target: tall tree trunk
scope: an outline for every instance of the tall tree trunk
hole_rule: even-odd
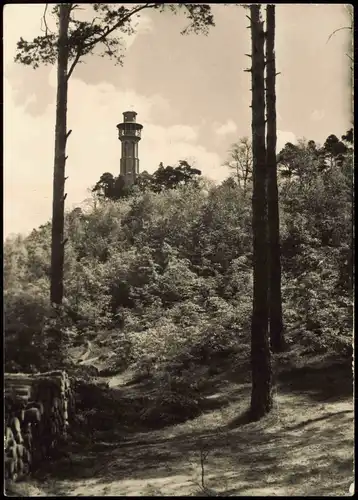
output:
[[[64,195],[66,152],[67,130],[67,107],[68,85],[67,71],[68,69],[68,32],[71,4],[59,4],[59,40],[57,70],[57,93],[56,114],[54,168],[53,185],[52,229],[51,254],[51,283],[50,296],[51,304],[62,305],[63,295],[64,242]]]
[[[279,207],[277,177],[276,149],[277,137],[276,112],[276,91],[275,87],[276,83],[275,42],[275,5],[267,5],[266,10],[266,27],[267,31],[266,40],[266,95],[267,117],[267,136],[266,145],[268,185],[267,183],[268,205],[269,254],[269,318],[271,347],[274,352],[282,352],[285,348],[282,313],[281,280],[281,257],[280,240],[279,217]]]
[[[252,137],[253,159],[253,195],[252,199],[253,255],[253,306],[251,332],[251,367],[252,373],[251,418],[256,421],[270,411],[272,404],[271,382],[272,380],[270,347],[268,335],[268,286],[267,209],[266,186],[266,158],[265,135],[265,104],[264,71],[265,67],[264,48],[264,37],[263,22],[261,18],[261,4],[255,4],[250,6],[251,16],[252,60]]]

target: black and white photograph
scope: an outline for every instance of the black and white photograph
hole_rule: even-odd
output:
[[[354,91],[353,4],[112,3],[9,3],[3,6],[3,284],[4,448],[3,493],[10,497],[240,496],[335,497],[354,495]]]

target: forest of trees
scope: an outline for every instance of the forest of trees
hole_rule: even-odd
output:
[[[51,222],[31,231],[30,235],[8,237],[4,246],[4,281],[6,370],[45,369],[61,365],[66,359],[66,348],[76,343],[89,332],[101,330],[115,331],[117,339],[111,347],[116,356],[110,358],[114,371],[134,363],[147,366],[167,365],[184,356],[207,360],[221,352],[238,351],[245,360],[250,352],[250,322],[252,307],[252,252],[251,199],[245,195],[250,183],[244,188],[231,176],[216,187],[196,172],[193,181],[163,188],[162,178],[158,180],[158,189],[151,184],[119,200],[96,196],[92,204],[66,212],[65,227],[68,240],[65,261],[65,304],[67,328],[61,332],[63,345],[62,356],[58,352],[58,329],[48,301],[51,245]],[[352,221],[352,193],[353,157],[352,136],[350,131],[339,139],[332,134],[321,147],[310,141],[301,140],[297,145],[287,144],[279,155],[279,184],[282,258],[282,295],[287,344],[308,352],[351,352],[352,318],[352,264],[353,260]]]
[[[329,474],[330,494],[340,489],[347,494],[353,460],[348,426],[350,414],[354,268],[353,206],[354,128],[329,135],[322,145],[304,137],[277,150],[276,88],[276,5],[234,4],[249,19],[248,33],[251,43],[247,73],[250,80],[251,136],[237,137],[217,170],[226,168],[227,176],[220,184],[210,180],[183,155],[173,164],[151,165],[152,173],[140,172],[131,186],[107,164],[95,185],[87,186],[91,196],[77,207],[66,211],[67,140],[76,140],[67,122],[70,79],[78,64],[88,57],[101,56],[123,65],[123,37],[135,34],[140,12],[182,13],[188,24],[180,34],[208,35],[216,25],[210,4],[87,4],[44,4],[40,34],[29,42],[20,37],[14,62],[28,66],[57,65],[57,74],[51,219],[27,235],[15,234],[4,241],[4,321],[6,426],[5,445],[7,492],[14,496],[34,496],[13,490],[14,483],[32,473],[28,486],[39,479],[50,496],[62,496],[75,489],[74,495],[94,495],[100,482],[104,494],[140,491],[141,481],[150,492],[152,478],[176,493],[188,483],[194,454],[200,457],[200,496],[222,496],[207,486],[206,458],[215,451],[209,480],[229,494],[271,492],[271,496],[328,491],[321,479]],[[347,6],[352,23],[333,31],[353,30],[353,10]],[[36,391],[42,387],[50,399],[36,400]],[[46,378],[59,375],[62,371],[57,390]],[[49,30],[49,16],[57,27]]]
[[[179,362],[210,362],[213,356],[234,352],[244,360],[251,359],[251,411],[253,420],[263,417],[272,407],[272,354],[302,348],[304,353],[329,351],[351,354],[353,258],[352,219],[353,128],[339,138],[331,134],[322,145],[302,139],[296,144],[287,143],[277,155],[275,28],[275,7],[268,4],[264,21],[260,3],[248,6],[251,42],[251,80],[252,136],[239,138],[231,148],[225,164],[232,174],[219,185],[214,185],[183,159],[173,166],[161,164],[153,174],[142,172],[129,190],[120,176],[105,171],[92,189],[92,204],[65,213],[66,147],[71,131],[67,127],[67,97],[69,80],[77,64],[97,47],[104,50],[103,55],[122,63],[118,33],[133,33],[132,18],[144,9],[176,12],[182,9],[190,23],[187,30],[205,34],[215,23],[208,4],[169,5],[150,3],[131,8],[92,3],[94,21],[79,22],[74,17],[78,4],[57,4],[51,12],[58,19],[58,34],[48,33],[44,11],[45,34],[29,42],[20,39],[15,60],[26,65],[57,64],[57,91],[52,220],[25,237],[19,235],[7,239],[4,248],[5,328],[6,370],[42,370],[69,365],[67,350],[101,330],[108,331],[110,355],[108,370],[119,371],[132,365],[154,375],[159,367],[168,371]]]
[[[184,160],[180,160],[176,167],[168,166],[166,167],[161,163],[156,171],[152,175],[144,171],[137,176],[135,186],[126,189],[123,178],[120,175],[116,176],[108,172],[103,173],[98,181],[91,191],[99,197],[111,200],[117,200],[124,198],[133,194],[137,191],[145,191],[160,192],[166,189],[175,189],[180,186],[190,184],[191,186],[198,185],[197,178],[201,175],[201,171],[192,167]]]
[[[67,128],[67,110],[69,81],[76,67],[86,56],[94,54],[95,48],[100,56],[113,59],[117,65],[123,63],[122,34],[133,35],[136,31],[133,21],[144,10],[155,9],[161,12],[184,13],[189,23],[182,33],[207,33],[209,27],[215,25],[209,4],[163,4],[157,3],[135,4],[128,6],[96,3],[88,5],[92,20],[80,20],[76,17],[77,11],[82,9],[79,4],[61,3],[53,6],[50,12],[56,21],[58,28],[58,35],[48,29],[48,4],[46,4],[42,18],[42,35],[36,37],[31,41],[26,41],[21,37],[17,44],[17,51],[14,61],[37,69],[41,65],[57,64],[56,120],[55,125],[55,146],[53,178],[51,264],[50,301],[55,306],[61,306],[64,292],[63,283],[65,243],[64,229],[65,191],[66,178],[65,174],[67,157],[66,153],[67,141],[73,130]]]

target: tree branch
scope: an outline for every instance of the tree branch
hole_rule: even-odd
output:
[[[83,43],[81,47],[79,47],[76,55],[69,69],[67,76],[67,81],[69,80],[74,70],[85,50],[87,50],[93,47],[97,44],[106,40],[109,35],[122,25],[129,19],[134,15],[143,10],[147,8],[152,8],[156,5],[154,4],[147,3],[147,4],[134,8],[124,16],[111,28],[107,28],[105,32],[101,35],[92,41],[87,43]],[[93,25],[94,19],[92,23]]]
[[[352,30],[352,27],[345,26],[347,27],[342,27],[335,30],[331,34],[328,38],[326,44],[328,43],[335,33],[340,32],[338,31],[349,29],[347,30]]]
[[[41,19],[41,30],[44,32],[46,37],[47,37],[49,33],[54,33],[50,30],[49,30],[46,19],[46,15],[48,7],[48,3],[46,3],[45,6],[43,15]],[[42,26],[42,22],[44,24],[45,28],[45,30],[43,30]]]
[[[79,48],[77,53],[68,71],[67,76],[67,81],[69,80],[80,58],[83,53],[83,49],[81,48]]]
[[[68,82],[74,70],[80,59],[80,58],[83,54],[84,50],[84,46],[83,45],[80,47],[78,47],[78,50],[76,55],[68,71],[67,76],[67,80]],[[96,20],[100,18],[96,17],[92,20],[91,27],[92,27],[95,21]],[[75,8],[76,4],[71,9],[71,11],[76,9]]]
[[[107,39],[104,39],[102,43],[107,47],[107,52],[108,50],[107,54],[110,56],[113,55],[113,50],[111,49]]]
[[[135,8],[134,8],[119,20],[112,28],[108,28],[106,32],[101,35],[97,38],[88,43],[83,45],[83,49],[87,49],[92,47],[106,39],[109,35],[122,25],[135,14],[147,8],[151,8],[155,7],[155,3],[149,4],[151,3],[148,3]]]

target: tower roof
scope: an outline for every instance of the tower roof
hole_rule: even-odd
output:
[[[127,111],[123,112],[123,120],[125,123],[129,122],[136,123],[136,117],[137,113],[136,112],[131,110],[132,111]]]
[[[127,111],[123,112],[123,121],[117,125],[117,127],[120,131],[120,135],[133,135],[133,130],[139,130],[143,128],[141,124],[136,122],[136,117],[137,113],[135,111],[131,110],[132,111]]]

